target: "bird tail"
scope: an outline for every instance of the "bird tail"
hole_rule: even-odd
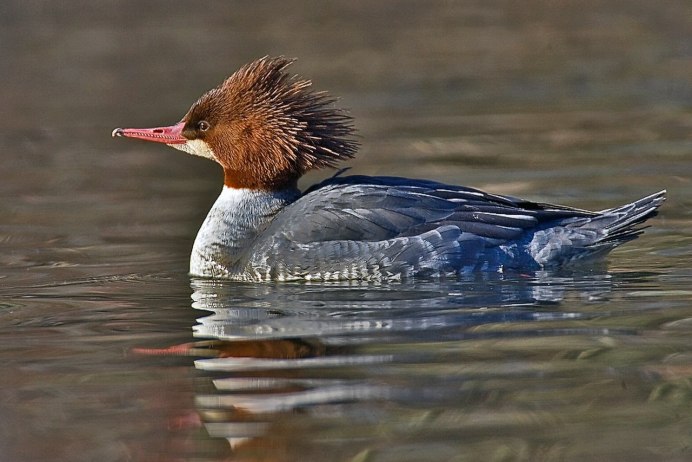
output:
[[[633,239],[640,235],[645,228],[637,228],[636,226],[657,215],[658,209],[666,199],[666,189],[628,204],[618,207],[604,210],[598,213],[597,217],[593,218],[590,224],[602,227],[604,231],[600,238],[590,245],[594,246],[606,245],[613,247]]]
[[[531,239],[535,242],[543,242],[544,244],[536,246],[530,256],[543,268],[559,266],[602,256],[614,248],[639,236],[645,228],[636,226],[657,214],[658,209],[665,200],[666,194],[664,190],[622,206],[597,212],[591,216],[574,218],[560,226],[547,228],[542,234],[536,233]],[[543,233],[552,234],[553,238],[547,237]],[[553,245],[544,245],[552,239]]]

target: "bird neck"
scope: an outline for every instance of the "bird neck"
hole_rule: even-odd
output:
[[[198,233],[193,246],[190,265],[190,274],[195,275],[226,277],[231,275],[234,266],[251,245],[254,240],[266,227],[277,213],[300,196],[300,191],[295,187],[274,191],[230,187],[225,186],[209,212]]]

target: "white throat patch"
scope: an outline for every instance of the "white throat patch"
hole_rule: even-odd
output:
[[[184,144],[169,144],[168,146],[172,147],[190,154],[198,156],[217,161],[217,159],[213,151],[209,145],[205,141],[198,139],[193,140],[189,140]]]

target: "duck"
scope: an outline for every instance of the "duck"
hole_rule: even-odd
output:
[[[153,128],[116,128],[111,135],[158,143],[219,163],[223,170],[224,186],[200,228],[192,248],[189,271],[190,276],[244,281],[340,281],[347,280],[390,281],[418,278],[451,277],[479,272],[531,272],[561,268],[602,257],[614,248],[642,234],[642,223],[656,215],[667,194],[664,190],[624,205],[595,212],[566,206],[538,202],[430,180],[385,176],[345,175],[341,171],[301,192],[297,182],[307,171],[334,167],[354,157],[358,149],[352,116],[335,105],[336,100],[325,92],[312,90],[312,82],[286,71],[295,60],[281,56],[261,58],[245,65],[217,86],[200,97],[177,124]]]

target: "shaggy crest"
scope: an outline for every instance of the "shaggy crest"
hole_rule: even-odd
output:
[[[293,185],[302,174],[312,169],[335,166],[339,161],[353,157],[357,150],[357,143],[351,139],[354,131],[351,116],[331,106],[336,101],[325,92],[310,91],[311,82],[288,74],[284,71],[294,60],[283,57],[271,58],[265,57],[244,66],[219,85],[202,96],[190,109],[182,121],[186,124],[183,133],[187,139],[205,141],[211,148],[217,161],[224,167],[225,182],[228,186],[274,189]]]

